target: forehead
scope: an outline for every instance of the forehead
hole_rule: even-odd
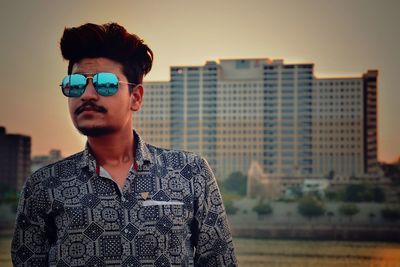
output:
[[[86,58],[82,59],[74,64],[72,68],[72,73],[89,73],[106,72],[110,72],[114,73],[118,75],[123,75],[122,69],[123,69],[122,65],[120,63],[110,59],[101,57],[99,58]]]

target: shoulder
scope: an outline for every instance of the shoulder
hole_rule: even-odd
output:
[[[31,183],[42,182],[50,178],[56,178],[56,177],[61,179],[65,177],[70,177],[78,174],[81,167],[83,152],[79,152],[68,157],[40,168],[31,174],[29,178],[28,178]]]
[[[195,153],[183,150],[162,148],[155,146],[147,144],[147,146],[151,154],[153,155],[157,165],[163,168],[166,168],[171,171],[178,172],[184,177],[188,180],[192,180],[194,182],[199,182],[203,183],[215,179],[214,175],[206,159],[202,156]]]
[[[69,177],[73,177],[71,175],[77,168],[79,160],[82,156],[82,152],[73,155],[64,159],[48,165],[41,168],[32,173],[26,180],[23,188],[21,192],[21,198],[27,200],[29,199],[29,205],[36,205],[37,210],[43,212],[50,207],[49,196],[49,189],[56,187],[62,183],[62,177],[67,177],[69,172]],[[22,209],[21,204],[18,209]],[[25,203],[22,201],[19,203]]]
[[[158,147],[150,144],[146,144],[150,152],[153,156],[157,163],[161,163],[165,165],[170,165],[170,167],[176,167],[174,168],[184,167],[189,164],[190,165],[194,164],[199,165],[199,163],[206,160],[203,157],[195,153],[188,151],[176,149],[171,149]]]

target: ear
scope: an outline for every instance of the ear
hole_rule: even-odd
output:
[[[130,109],[135,112],[140,110],[142,103],[144,91],[142,83],[138,85],[136,85],[132,90],[130,97],[131,100]]]

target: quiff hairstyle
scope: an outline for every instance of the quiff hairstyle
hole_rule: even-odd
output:
[[[109,23],[100,25],[88,23],[78,27],[66,28],[60,41],[61,52],[64,59],[69,61],[68,68],[68,74],[71,74],[73,65],[84,58],[90,58],[105,57],[119,62],[123,67],[123,72],[129,82],[135,84],[142,83],[143,77],[151,70],[153,58],[153,52],[137,35],[128,33],[125,28],[116,23]]]

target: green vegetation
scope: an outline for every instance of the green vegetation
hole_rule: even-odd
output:
[[[290,267],[294,266],[321,267],[335,267],[339,266],[344,267],[375,266],[391,266],[395,267],[400,260],[400,245],[396,243],[370,242],[349,242],[327,241],[303,241],[273,240],[242,238],[234,237],[233,241],[234,243],[239,266],[244,267],[256,267],[269,266]],[[10,252],[11,238],[2,238],[0,241],[0,266],[5,267],[12,267]]]
[[[381,188],[377,186],[373,186],[373,187],[362,184],[351,184],[353,185],[348,185],[345,189],[343,193],[342,200],[346,202],[376,202],[380,203],[385,201],[385,194],[382,188]]]
[[[400,219],[400,208],[390,207],[388,207],[381,210],[381,214],[384,219],[389,221],[394,222]]]
[[[2,183],[0,183],[0,204],[5,204],[9,205],[12,211],[15,212],[17,208],[19,197],[19,193],[8,186]]]
[[[17,196],[17,192],[9,186],[3,183],[0,183],[0,200],[4,203],[9,203],[14,201],[18,199]]]
[[[260,200],[253,208],[253,211],[257,213],[259,219],[261,219],[266,216],[270,214],[272,214],[273,210],[270,204],[269,203],[265,203],[264,200]]]
[[[351,221],[353,216],[357,214],[360,210],[358,206],[354,204],[350,203],[345,203],[341,205],[338,210],[340,214],[349,218],[349,221]]]
[[[372,223],[376,216],[377,215],[373,212],[369,212],[368,216],[371,223]]]
[[[335,213],[331,211],[327,211],[326,214],[327,218],[328,216],[328,221],[330,222],[332,217],[336,214]]]
[[[379,266],[396,267],[400,261],[400,245],[395,243],[371,242],[349,242],[327,241],[302,241],[274,240],[235,238],[233,240],[238,258],[239,267],[260,267],[264,266],[283,267],[344,267]]]
[[[235,207],[234,202],[240,199],[241,197],[240,195],[236,193],[226,192],[222,192],[222,197],[226,212],[229,215],[233,215],[237,213],[238,209],[239,208]]]
[[[318,217],[324,214],[325,210],[323,203],[315,198],[314,197],[306,196],[299,201],[298,207],[298,211],[302,216],[307,217],[310,221],[313,217],[314,218]]]
[[[339,193],[334,191],[328,190],[326,191],[325,192],[325,196],[327,200],[332,201],[336,201],[340,200],[341,197]]]
[[[235,193],[241,196],[245,196],[247,191],[247,176],[246,176],[240,172],[235,172],[231,174],[230,174],[227,179],[226,179],[222,182],[221,189],[224,193],[225,192]]]
[[[238,209],[239,208],[235,207],[234,202],[231,200],[227,200],[229,201],[224,202],[225,209],[227,214],[229,215],[233,215],[237,213]]]

